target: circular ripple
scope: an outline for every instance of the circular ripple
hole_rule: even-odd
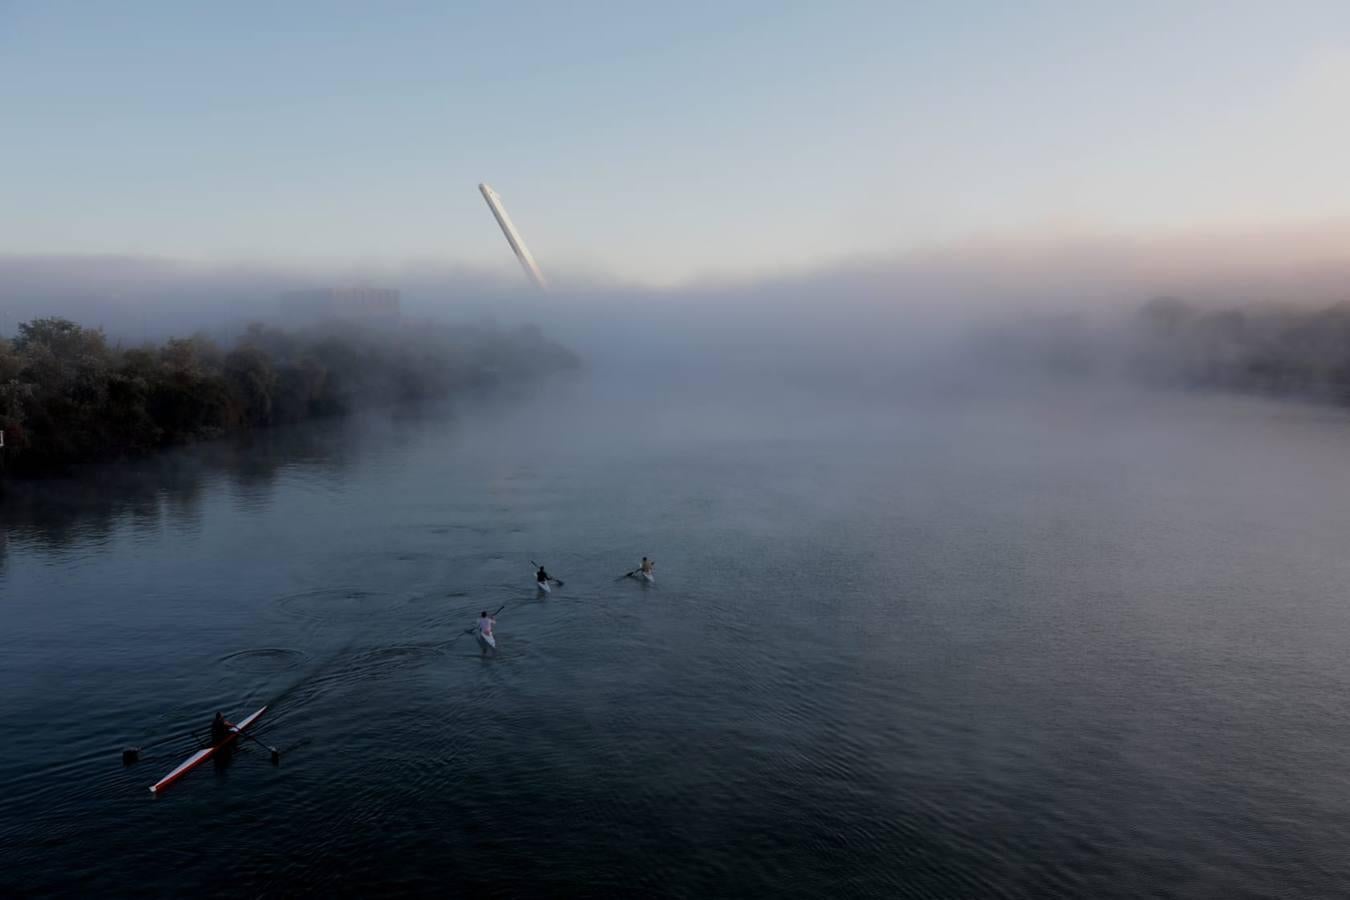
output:
[[[386,611],[400,604],[400,599],[392,594],[354,589],[336,589],[326,588],[295,593],[281,597],[276,601],[277,607],[289,614],[314,621],[325,622],[358,619],[372,613]]]
[[[293,670],[303,664],[309,658],[303,651],[287,648],[259,648],[240,651],[226,655],[219,660],[224,665],[233,670],[251,673],[269,674]]]

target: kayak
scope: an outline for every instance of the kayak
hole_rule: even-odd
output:
[[[537,582],[537,586],[539,590],[545,593],[551,593],[551,587],[548,582],[544,582]]]
[[[645,572],[639,570],[636,574],[637,578],[648,583],[655,583],[654,574]]]
[[[263,714],[268,707],[264,706],[238,723],[230,725],[231,732],[218,744],[200,750],[148,789],[153,793],[157,794],[193,769],[236,740],[239,734]]]
[[[495,636],[489,633],[478,632],[478,639],[495,650],[496,647]]]

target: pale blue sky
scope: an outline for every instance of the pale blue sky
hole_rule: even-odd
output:
[[[1258,228],[1350,217],[1350,2],[1075,3],[384,3],[0,2],[0,253],[126,253],[217,260],[396,262],[437,259],[508,270],[514,263],[475,187],[484,179],[499,191],[546,273],[583,269],[662,283],[711,274],[756,274],[975,238]]]

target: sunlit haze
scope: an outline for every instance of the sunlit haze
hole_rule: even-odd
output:
[[[661,4],[236,3],[212,6],[163,2],[108,4],[0,2],[1,254],[110,254],[221,262],[387,265],[422,261],[510,274],[516,266],[475,188],[483,180],[499,190],[544,270],[664,285],[715,276],[749,278],[980,240],[1155,239],[1312,228],[1350,218],[1344,171],[1350,144],[1350,5],[1341,2],[1084,4],[708,3]]]

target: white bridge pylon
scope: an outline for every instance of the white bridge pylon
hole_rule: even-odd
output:
[[[546,284],[543,276],[529,251],[506,211],[498,194],[487,183],[479,183],[479,189],[487,203],[526,274],[538,288],[544,289]]]

